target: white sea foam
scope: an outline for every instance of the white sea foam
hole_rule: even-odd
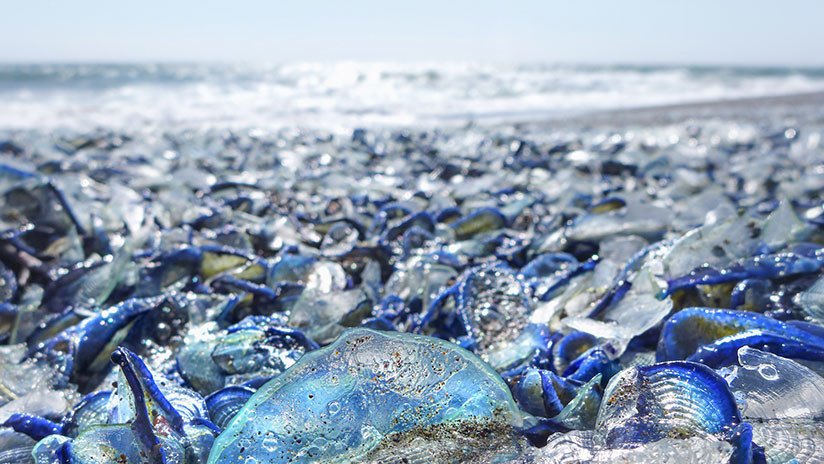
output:
[[[215,65],[0,65],[0,128],[15,129],[171,127],[272,127],[295,126],[334,128],[383,125],[434,126],[535,120],[587,111],[784,94],[824,90],[824,69],[690,67],[489,65],[467,64],[390,64],[340,63],[273,66]]]

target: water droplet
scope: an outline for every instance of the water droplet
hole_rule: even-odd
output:
[[[778,379],[779,377],[778,371],[776,369],[772,364],[763,364],[758,367],[759,374],[766,380],[770,380],[773,381]]]
[[[276,438],[274,437],[268,437],[263,440],[262,444],[265,449],[270,452],[274,452],[277,448],[278,446],[278,442]]]
[[[333,401],[328,403],[327,407],[327,411],[328,411],[330,415],[334,415],[338,413],[340,410],[340,405],[338,401]]]

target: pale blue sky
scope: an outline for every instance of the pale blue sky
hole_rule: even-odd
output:
[[[824,65],[824,1],[699,0],[677,2],[666,0],[521,1],[409,0],[394,3],[386,0],[288,1],[238,0],[234,1],[182,0],[102,1],[96,0],[52,1],[28,0],[3,3],[3,25],[0,29],[0,61],[250,61],[273,62],[351,60],[380,61],[449,61],[617,63],[668,63]]]

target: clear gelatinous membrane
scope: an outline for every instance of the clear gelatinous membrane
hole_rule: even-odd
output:
[[[437,441],[439,436],[476,437],[490,433],[506,435],[511,426],[519,423],[519,414],[507,387],[493,370],[474,355],[448,342],[432,338],[407,334],[386,333],[365,329],[354,329],[346,332],[333,344],[304,356],[291,368],[259,389],[216,441],[209,463],[237,462],[250,456],[261,463],[326,461],[331,462],[353,462],[368,456],[368,452],[388,444],[387,440],[413,440],[414,435]]]
[[[744,347],[738,350],[738,366],[732,368],[727,377],[731,389],[737,398],[743,400],[741,410],[744,417],[759,419],[807,419],[824,418],[824,379],[808,368],[789,359],[748,347]]]

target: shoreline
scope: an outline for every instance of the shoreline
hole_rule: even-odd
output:
[[[824,91],[818,91],[774,96],[752,97],[658,105],[646,107],[623,108],[590,112],[569,117],[562,117],[538,123],[525,123],[520,126],[535,128],[550,125],[554,127],[577,127],[614,125],[618,126],[633,125],[667,125],[694,119],[732,119],[750,122],[762,121],[766,119],[786,118],[799,119],[808,122],[824,121],[824,113],[821,109],[824,105]]]
[[[637,126],[653,127],[693,121],[724,120],[751,123],[766,123],[786,119],[788,124],[824,124],[824,90],[792,94],[663,104],[658,105],[582,111],[519,120],[515,118],[505,121],[486,121],[482,118],[466,118],[462,123],[457,119],[449,123],[363,124],[312,127],[297,123],[289,125],[274,125],[240,126],[208,123],[201,126],[185,124],[177,125],[145,120],[128,127],[120,127],[91,124],[86,127],[73,127],[69,126],[21,128],[15,127],[0,127],[0,134],[9,135],[28,133],[41,135],[68,134],[82,135],[101,131],[109,131],[133,135],[155,133],[159,130],[168,133],[195,131],[228,130],[238,132],[260,130],[267,132],[294,131],[330,134],[346,134],[360,127],[370,131],[459,132],[473,129],[491,133],[513,131],[519,132],[574,131],[593,129],[609,130]]]

